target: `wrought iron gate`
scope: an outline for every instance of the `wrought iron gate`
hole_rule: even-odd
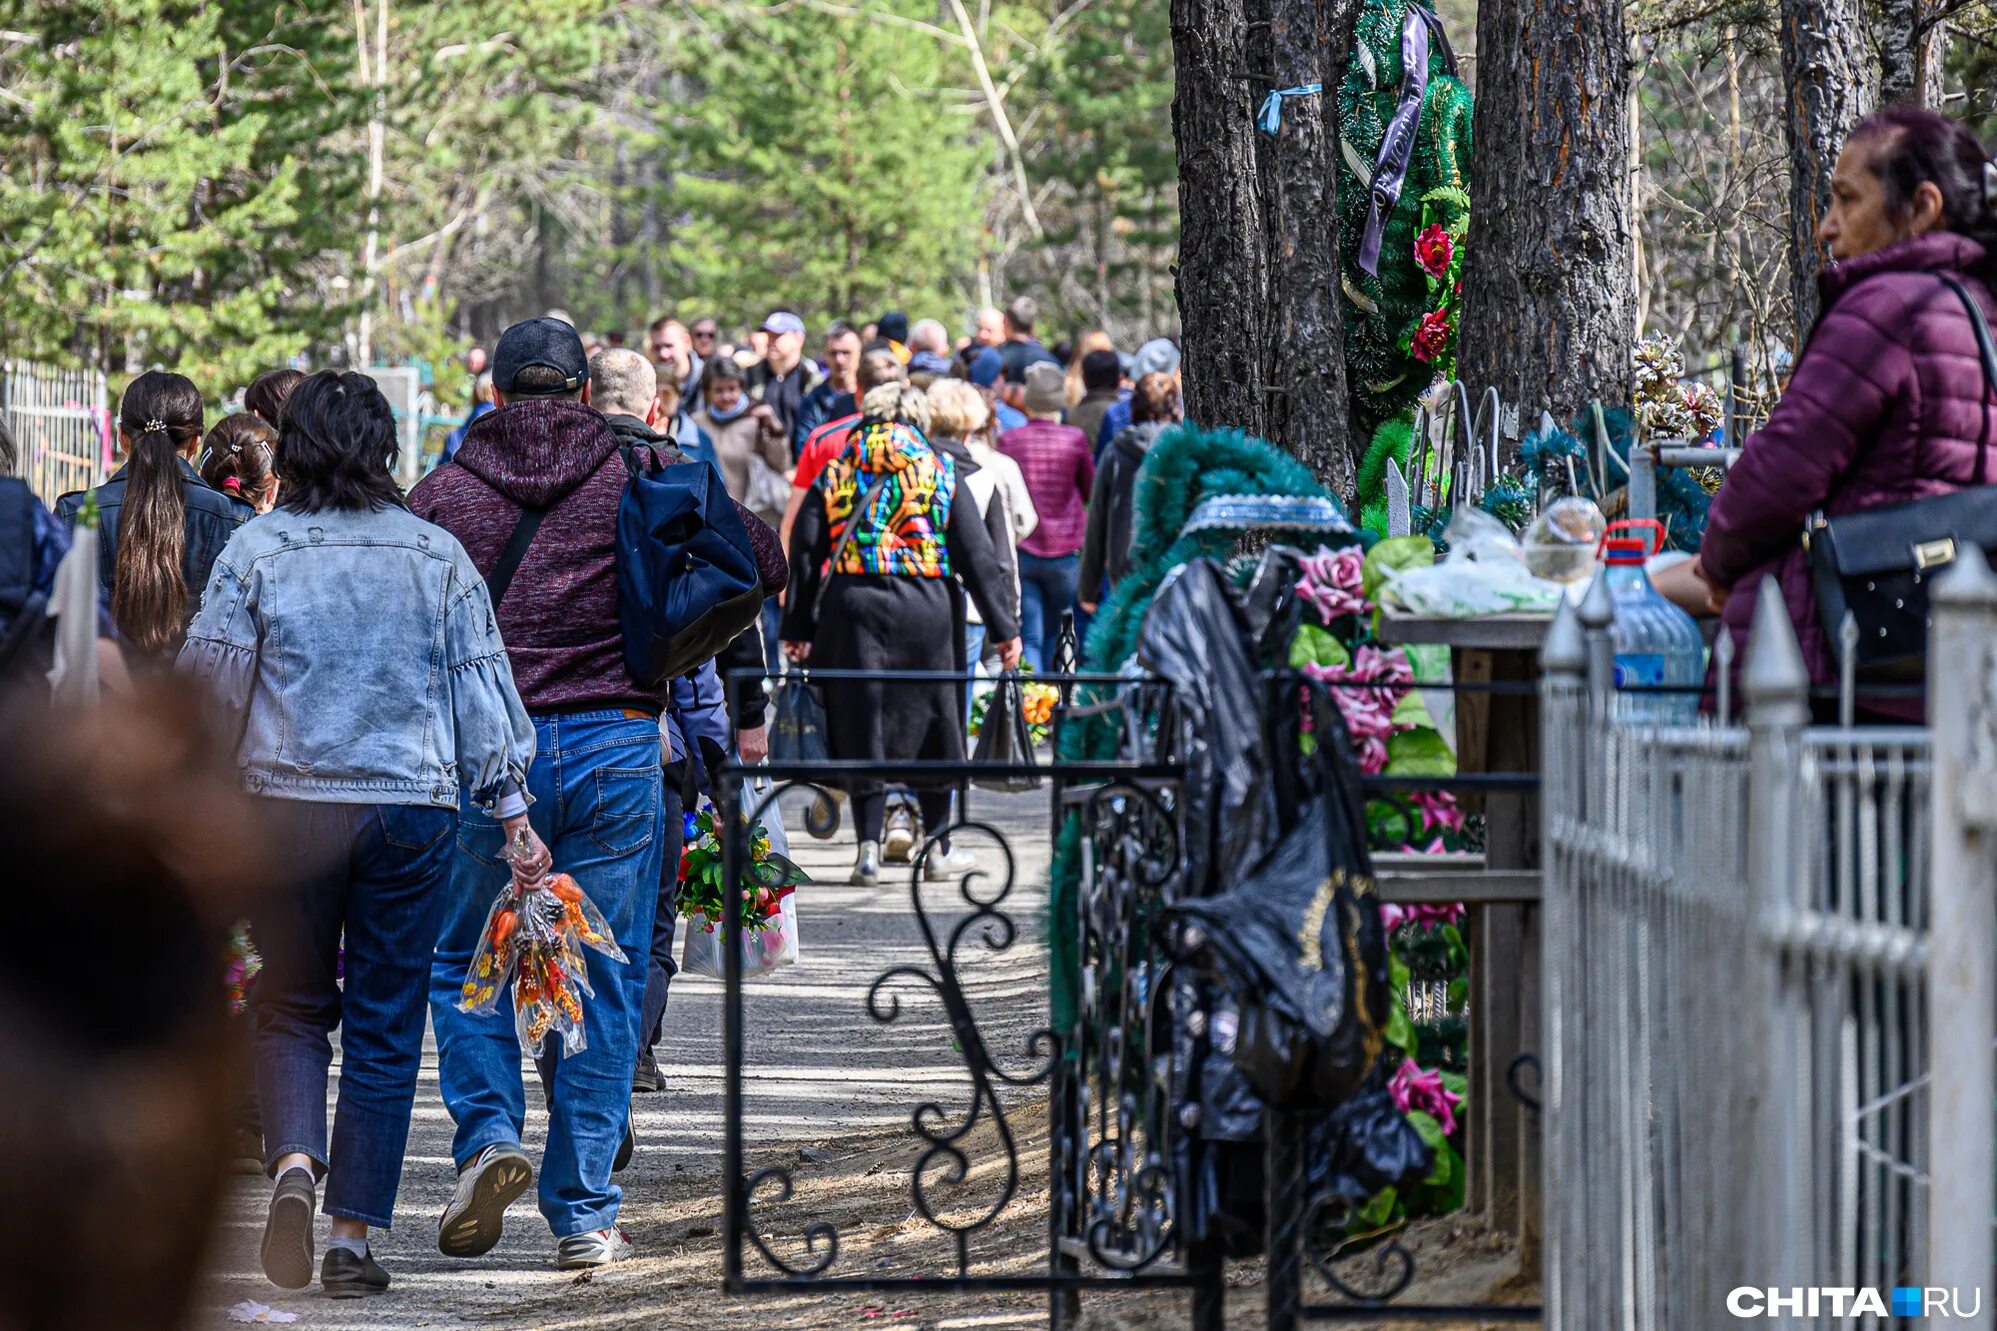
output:
[[[1178,888],[1184,863],[1177,792],[1185,770],[1173,748],[1179,728],[1157,722],[1173,705],[1166,685],[1132,677],[1067,674],[1043,677],[1070,699],[1075,685],[1099,685],[1093,702],[1066,701],[1054,712],[1055,731],[1076,723],[1115,727],[1123,738],[1116,760],[1021,764],[777,760],[756,770],[773,784],[743,809],[738,780],[717,781],[723,837],[725,999],[724,1288],[734,1294],[858,1291],[940,1293],[1045,1291],[1051,1327],[1063,1326],[1085,1293],[1188,1289],[1195,1331],[1224,1326],[1224,1257],[1214,1239],[1191,1239],[1181,1226],[1173,1163],[1198,1107],[1178,1102],[1157,1053],[1170,1027],[1171,961],[1161,950],[1155,918]],[[792,791],[835,808],[846,782],[956,786],[961,793],[950,835],[993,848],[976,869],[952,884],[947,907],[924,895],[924,861],[939,843],[933,828],[907,871],[908,905],[925,953],[919,964],[894,963],[854,982],[856,1003],[873,1023],[889,1027],[924,1003],[945,1018],[967,1087],[956,1102],[919,1088],[908,1099],[910,1217],[946,1239],[950,1260],[920,1274],[890,1274],[853,1262],[839,1230],[825,1219],[797,1218],[778,1236],[759,1217],[800,1195],[792,1163],[754,1160],[745,1135],[746,1018],[739,899],[748,830]],[[1016,1049],[991,1047],[966,986],[967,967],[1015,948],[1021,937],[1012,850],[1001,828],[964,812],[971,783],[1041,782],[1048,793],[1055,855],[1079,866],[1072,917],[1051,924],[1056,934],[1072,929],[1072,951],[1049,939],[1050,981],[1064,980],[1075,997],[1073,1019],[1032,1030]],[[1413,1277],[1413,1257],[1391,1244],[1371,1254],[1376,1282],[1356,1286],[1314,1255],[1309,1233],[1330,1218],[1303,1190],[1302,1125],[1271,1114],[1267,1144],[1268,1326],[1287,1329],[1307,1321],[1377,1320]],[[1045,1090],[1049,1125],[1046,1259],[1031,1270],[995,1269],[979,1247],[1021,1199],[1021,1143],[1014,1124],[1021,1097]],[[1537,1321],[1537,1308],[1391,1305],[1394,1320]],[[813,671],[815,680],[890,679],[898,686],[966,686],[960,675]],[[982,1172],[996,1192],[969,1209],[944,1195]],[[1308,1302],[1304,1272],[1314,1266],[1337,1302]]]

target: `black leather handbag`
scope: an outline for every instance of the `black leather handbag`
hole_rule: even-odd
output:
[[[1931,579],[1967,545],[1997,549],[1997,486],[1986,485],[1986,455],[1990,444],[1988,399],[1972,486],[1953,493],[1831,518],[1818,511],[1808,518],[1803,535],[1820,621],[1834,652],[1842,652],[1840,631],[1848,611],[1859,630],[1855,652],[1858,677],[1869,682],[1918,681],[1924,674]],[[1997,388],[1997,348],[1981,309],[1970,292],[1951,276],[1937,275],[1955,292],[1968,311],[1983,363],[1986,389]]]

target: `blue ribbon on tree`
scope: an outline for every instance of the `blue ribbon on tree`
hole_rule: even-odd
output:
[[[1281,125],[1282,102],[1285,98],[1311,95],[1320,93],[1323,87],[1319,82],[1289,88],[1272,90],[1263,101],[1256,117],[1257,126],[1265,133],[1271,136],[1278,135]]]

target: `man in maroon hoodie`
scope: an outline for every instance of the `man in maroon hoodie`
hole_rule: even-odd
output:
[[[536,728],[537,754],[529,775],[530,821],[555,858],[602,910],[629,963],[587,953],[594,998],[585,1002],[587,1048],[576,1056],[550,1056],[550,1121],[540,1177],[540,1208],[557,1240],[557,1266],[566,1269],[603,1265],[630,1255],[631,1246],[616,1224],[621,1194],[610,1173],[625,1132],[662,859],[679,837],[663,818],[659,717],[671,688],[639,686],[626,671],[617,606],[615,528],[627,474],[615,432],[589,404],[588,361],[573,327],[541,317],[507,328],[491,357],[497,409],[474,421],[453,460],[431,473],[409,495],[413,512],[455,534],[488,580],[526,511],[541,513],[541,522],[510,580],[493,599],[515,682]],[[455,1004],[490,907],[508,880],[499,825],[469,803],[462,809],[452,883],[433,964],[432,1017],[439,1045],[441,1094],[457,1125],[453,1153],[461,1177],[440,1224],[439,1247],[448,1256],[478,1256],[498,1242],[504,1209],[529,1185],[533,1166],[520,1146],[525,1110],[520,1050],[510,1003],[489,1017],[462,1013]]]

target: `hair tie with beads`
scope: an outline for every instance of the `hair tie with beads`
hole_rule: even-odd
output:
[[[161,420],[157,418],[152,418],[147,421],[144,428],[144,433],[162,432],[166,432],[166,424]]]

